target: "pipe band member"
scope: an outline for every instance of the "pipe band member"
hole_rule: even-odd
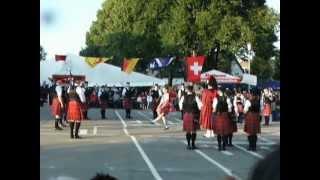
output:
[[[62,130],[61,126],[60,128],[59,125],[59,121],[61,125],[63,112],[64,105],[62,97],[62,86],[61,88],[62,81],[60,80],[57,81],[57,86],[55,87],[55,91],[53,91],[52,96],[53,94],[52,106],[51,104],[52,115],[54,116],[55,120],[55,130]]]
[[[198,149],[195,145],[196,137],[196,131],[200,129],[199,119],[200,113],[200,106],[201,100],[197,97],[193,91],[193,86],[187,86],[186,92],[185,94],[181,96],[179,103],[179,107],[183,112],[183,129],[186,133],[186,139],[188,144],[187,147],[188,150],[192,149]],[[190,146],[190,139],[192,142],[192,146]]]
[[[261,133],[260,118],[259,119],[260,113],[260,103],[258,98],[256,94],[254,94],[248,97],[250,98],[247,100],[246,100],[244,109],[245,117],[244,132],[246,132],[248,136],[249,145],[248,148],[249,151],[256,151],[257,135],[257,134]]]
[[[128,81],[125,88],[123,88],[122,95],[124,97],[123,102],[123,106],[126,112],[126,117],[127,119],[131,119],[132,118],[131,115],[131,110],[133,105],[132,98],[134,92],[133,91],[131,87],[130,89],[130,84]]]
[[[80,98],[74,90],[71,90],[69,93],[69,99],[67,115],[67,120],[69,121],[70,127],[70,136],[73,140],[73,138],[79,139],[81,138],[79,135],[79,131],[81,123],[81,122],[84,118],[83,110],[82,107],[81,103]],[[74,131],[74,126],[75,128],[75,134]]]

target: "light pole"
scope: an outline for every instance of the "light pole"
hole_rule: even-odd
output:
[[[247,45],[248,55],[249,66],[248,70],[249,76],[251,73],[251,66],[252,54],[251,47],[252,49],[251,44],[252,43],[248,43]],[[248,84],[248,90],[250,93],[250,84]]]

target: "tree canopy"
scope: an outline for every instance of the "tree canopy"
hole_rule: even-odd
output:
[[[225,58],[219,63],[211,63],[214,61],[212,53],[213,48],[219,45],[221,51],[225,54],[233,54],[238,53],[250,42],[256,55],[255,61],[267,63],[274,54],[275,48],[272,44],[277,40],[276,33],[279,22],[279,15],[272,9],[265,5],[265,0],[147,0],[143,3],[139,0],[106,0],[102,5],[101,9],[97,13],[97,20],[93,22],[89,30],[86,35],[86,47],[80,51],[80,55],[87,56],[113,56],[114,58],[111,64],[120,65],[124,57],[137,57],[142,58],[143,63],[139,63],[138,70],[145,70],[145,67],[152,58],[171,55],[177,56],[178,61],[172,69],[168,68],[168,71],[179,69],[183,69],[183,57],[190,55],[194,48],[198,54],[208,55],[208,61],[207,66],[211,67],[214,64],[225,69],[229,62]],[[258,77],[264,73],[259,74],[262,69],[257,69]],[[222,58],[227,55],[221,55]]]

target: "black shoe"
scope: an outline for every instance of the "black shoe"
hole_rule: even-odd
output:
[[[224,152],[226,150],[225,146],[223,146],[222,149]]]
[[[81,137],[77,135],[76,134],[75,139],[82,139],[82,137]]]
[[[58,126],[54,128],[56,129],[54,130],[64,130],[60,127]]]
[[[198,146],[197,148],[194,144],[192,147],[192,150],[198,149]]]
[[[71,135],[70,138],[73,139],[74,139],[74,135]]]
[[[222,149],[222,147],[220,146],[218,146],[218,150],[221,151]]]
[[[233,144],[231,143],[229,143],[228,146],[233,147]]]
[[[191,150],[191,148],[189,144],[186,148],[188,149],[186,150]]]

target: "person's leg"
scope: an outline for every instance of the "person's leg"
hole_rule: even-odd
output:
[[[128,118],[131,119],[132,118],[131,115],[131,109],[132,108],[128,109]]]
[[[269,116],[264,116],[265,120],[265,124],[264,125],[268,126],[269,124]]]
[[[66,127],[67,126],[63,123],[62,118],[63,120],[62,116],[60,119],[59,117],[59,123],[62,127]]]
[[[102,109],[100,110],[101,114],[101,118],[104,119],[105,119],[105,109]]]
[[[229,146],[233,146],[232,143],[232,141],[233,133],[232,133],[228,135],[228,144]]]
[[[129,118],[129,109],[127,108],[125,109],[126,113],[126,118]]]
[[[196,135],[197,135],[195,130],[193,133],[192,131],[192,137],[191,135],[192,141],[192,149],[197,149],[196,145],[195,147]]]
[[[81,137],[79,135],[79,131],[81,123],[82,122],[76,122],[75,125],[76,126],[75,129],[75,137],[76,139],[80,139]]]
[[[252,150],[255,151],[256,151],[257,135],[255,135],[257,134],[253,135],[252,142]]]
[[[227,140],[227,136],[225,135],[223,135],[222,138],[223,141],[222,150],[226,150]]]
[[[248,149],[250,152],[252,149],[252,135],[248,135],[248,140],[249,144]]]
[[[190,150],[191,148],[190,144],[191,134],[192,133],[188,132],[186,134],[186,138],[188,145],[187,144],[187,149]]]
[[[217,135],[218,146],[218,150],[221,151],[222,150],[221,143],[222,138],[221,135]]]
[[[164,129],[168,129],[169,127],[167,125],[166,119],[164,115],[163,114],[162,119],[163,123],[165,127]]]
[[[62,130],[61,126],[60,128],[59,125],[59,121],[60,117],[58,116],[56,116],[55,119],[55,130]]]
[[[73,140],[74,136],[74,130],[73,132],[74,128],[75,123],[74,122],[70,122],[70,136]]]

